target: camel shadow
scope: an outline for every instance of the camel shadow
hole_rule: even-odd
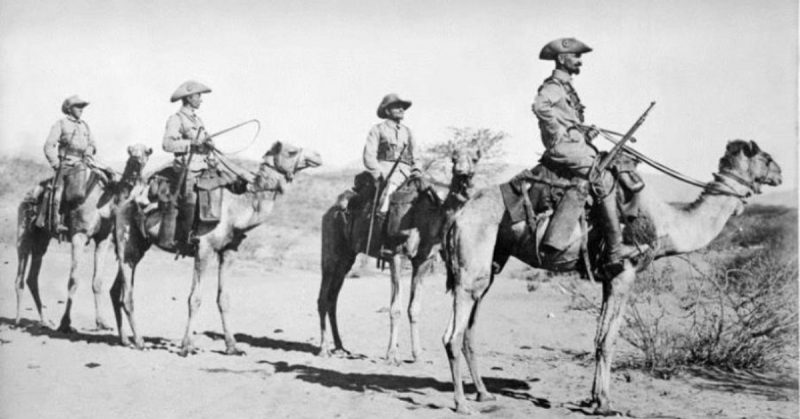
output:
[[[695,368],[687,371],[688,374],[704,381],[692,385],[702,390],[712,390],[737,393],[742,393],[764,397],[771,401],[786,401],[797,400],[798,381],[797,377],[776,374],[770,375],[761,374],[745,371],[727,371],[709,368]]]
[[[283,340],[266,337],[255,337],[245,334],[238,333],[233,335],[237,342],[244,343],[254,347],[295,352],[303,352],[313,354],[319,353],[319,347],[310,343],[290,341]],[[224,340],[224,335],[220,333],[207,331],[203,334],[214,340]]]
[[[0,317],[0,325],[4,325],[17,330],[20,330],[32,336],[45,336],[52,339],[65,340],[72,342],[82,342],[90,344],[104,344],[108,346],[121,346],[119,340],[118,335],[112,331],[110,334],[106,331],[86,332],[77,330],[71,333],[62,332],[36,321],[28,319],[20,319],[20,324],[15,324],[15,319]],[[143,337],[144,340],[147,345],[147,349],[167,349],[169,345],[169,341],[158,337]]]
[[[306,382],[347,391],[363,393],[369,391],[383,393],[398,393],[402,395],[399,400],[412,404],[418,407],[442,408],[442,406],[416,403],[410,395],[424,395],[426,389],[444,393],[452,393],[454,385],[450,382],[444,382],[428,377],[422,377],[374,373],[347,373],[300,364],[291,365],[283,361],[274,362],[266,361],[259,361],[273,366],[275,374],[285,373],[294,374],[296,379]],[[484,381],[489,391],[495,394],[520,400],[530,401],[536,406],[549,409],[551,405],[548,400],[532,396],[526,392],[530,387],[528,383],[522,380],[493,377],[484,377]],[[465,384],[465,392],[473,395],[476,391],[473,384]]]

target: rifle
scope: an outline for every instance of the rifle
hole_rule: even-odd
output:
[[[604,157],[599,164],[594,167],[593,176],[600,176],[616,158],[623,149],[626,143],[632,139],[634,133],[643,123],[651,109],[653,108],[656,102],[652,101],[649,106],[622,138],[622,139],[615,144],[612,148]]]
[[[58,216],[59,208],[54,208],[57,199],[56,198],[57,186],[61,176],[64,160],[66,157],[66,146],[60,150],[58,155],[59,163],[50,186],[50,193],[47,206],[47,228],[49,231],[53,231],[55,225],[59,223]],[[57,234],[57,239],[60,244],[61,241],[61,234]]]
[[[376,214],[378,201],[384,190],[386,185],[396,169],[402,158],[402,155],[409,144],[404,144],[397,159],[396,159],[387,175],[380,183],[374,194],[373,203],[371,210],[371,214],[366,245],[364,252],[369,255],[371,241],[374,223],[374,219]]]

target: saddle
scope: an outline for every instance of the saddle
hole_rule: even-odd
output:
[[[182,245],[189,245],[193,237],[204,234],[216,227],[221,218],[223,188],[235,194],[245,193],[248,182],[234,173],[214,167],[205,169],[198,174],[186,177],[183,190],[177,185],[181,170],[170,164],[150,176],[148,180],[148,197],[151,202],[157,202],[161,215],[161,225],[159,233],[159,244],[165,248],[177,247],[176,241]]]
[[[399,209],[414,202],[421,193],[429,193],[437,203],[441,203],[440,199],[433,189],[431,184],[421,176],[411,176],[389,196],[383,199],[389,199],[389,211],[385,213],[378,211],[373,211],[373,206],[381,207],[381,203],[379,198],[383,191],[380,187],[380,182],[369,172],[365,171],[355,176],[353,188],[339,195],[336,207],[338,218],[348,242],[359,248],[352,248],[354,252],[367,254],[380,260],[384,260],[408,239],[408,223],[403,214]],[[364,248],[369,241],[369,249]],[[367,239],[371,229],[371,238]]]
[[[575,269],[578,264],[584,264],[588,272],[598,255],[588,255],[588,242],[601,239],[598,234],[590,234],[590,214],[593,204],[593,196],[588,192],[591,186],[587,180],[581,177],[571,176],[569,172],[548,162],[543,162],[534,168],[523,170],[508,182],[500,185],[501,192],[506,211],[503,221],[506,229],[523,222],[529,236],[527,249],[534,253],[537,266],[558,271]],[[620,156],[615,165],[610,168],[614,178],[614,185],[611,192],[616,194],[621,223],[634,224],[640,213],[635,194],[645,186],[640,177],[635,171],[635,162],[629,158]],[[499,273],[506,261],[502,260],[495,263],[495,272]],[[641,230],[633,233],[641,235]]]
[[[97,186],[106,187],[111,180],[114,174],[100,168],[88,165],[84,161],[62,168],[55,178],[48,179],[40,183],[43,189],[38,206],[36,225],[43,228],[62,240],[68,234],[87,230],[88,221],[71,216],[71,210],[81,205]],[[63,230],[65,226],[67,230]]]

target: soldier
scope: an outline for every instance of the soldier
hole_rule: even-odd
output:
[[[83,109],[90,103],[73,94],[63,101],[61,108],[66,117],[57,121],[52,127],[44,145],[44,154],[50,165],[57,172],[51,192],[53,203],[52,208],[48,208],[49,199],[42,200],[36,223],[38,227],[43,228],[47,225],[48,216],[50,211],[54,211],[50,219],[56,222],[55,230],[59,233],[65,233],[68,229],[63,223],[62,217],[58,216],[63,188],[63,172],[82,162],[91,163],[96,152],[95,141],[87,123],[81,119]],[[38,191],[34,194],[38,196],[42,193]]]
[[[194,221],[194,209],[196,198],[194,190],[194,180],[204,168],[216,165],[216,159],[211,152],[214,146],[206,131],[201,119],[195,113],[202,103],[202,94],[211,92],[210,88],[196,81],[186,81],[177,88],[170,98],[171,103],[181,100],[182,104],[181,108],[167,120],[162,146],[165,152],[174,153],[175,158],[171,167],[160,172],[170,183],[171,199],[167,202],[160,202],[162,213],[162,220],[159,233],[159,245],[170,250],[177,245],[187,245],[188,235]],[[181,215],[181,228],[175,229],[179,212]],[[183,176],[184,184],[178,184]],[[176,230],[181,237],[175,237]]]
[[[381,212],[387,212],[389,203],[388,196],[409,176],[416,171],[414,159],[415,142],[414,137],[410,129],[401,123],[405,112],[411,105],[410,101],[400,99],[398,95],[393,93],[384,96],[377,110],[377,116],[385,121],[373,126],[368,135],[363,153],[363,162],[365,167],[376,178],[383,178],[386,182],[386,188],[382,196],[382,202],[379,207]],[[386,179],[394,164],[399,158],[399,163],[389,179]]]
[[[542,161],[577,176],[586,177],[598,154],[597,149],[590,143],[598,133],[595,129],[584,129],[584,107],[572,84],[572,76],[579,74],[582,64],[581,55],[593,51],[590,47],[575,38],[563,38],[552,41],[544,46],[540,53],[539,59],[555,61],[555,70],[541,85],[532,107],[533,112],[538,119],[542,141],[546,149]],[[606,266],[619,266],[621,260],[634,254],[637,250],[623,244],[614,193],[610,193],[613,179],[607,171],[602,176],[602,185],[592,185],[591,191],[601,192],[595,196],[595,207],[603,219],[601,226],[607,243]]]

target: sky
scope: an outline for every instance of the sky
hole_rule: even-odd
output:
[[[211,133],[255,117],[263,126],[255,142],[238,156],[257,158],[277,139],[319,151],[327,168],[356,165],[370,127],[379,121],[374,113],[382,97],[392,91],[413,102],[405,121],[422,145],[447,140],[449,127],[489,128],[508,133],[504,158],[511,164],[534,165],[544,150],[531,106],[539,85],[552,71],[554,63],[537,59],[543,44],[560,37],[576,37],[592,47],[574,84],[586,108],[587,123],[625,132],[653,100],[657,104],[637,134],[637,150],[697,179],[709,181],[729,139],[753,139],[783,167],[786,188],[797,188],[798,130],[798,6],[796,0],[751,0],[461,1],[417,0],[267,1],[21,1],[0,0],[0,153],[43,159],[42,146],[65,98],[75,93],[91,102],[83,115],[98,140],[98,157],[109,162],[123,162],[125,146],[138,142],[153,146],[155,161],[170,159],[160,148],[166,119],[180,107],[168,99],[179,84],[192,78],[213,88],[198,112]],[[248,127],[217,139],[219,148],[232,151],[247,145],[254,131]]]

